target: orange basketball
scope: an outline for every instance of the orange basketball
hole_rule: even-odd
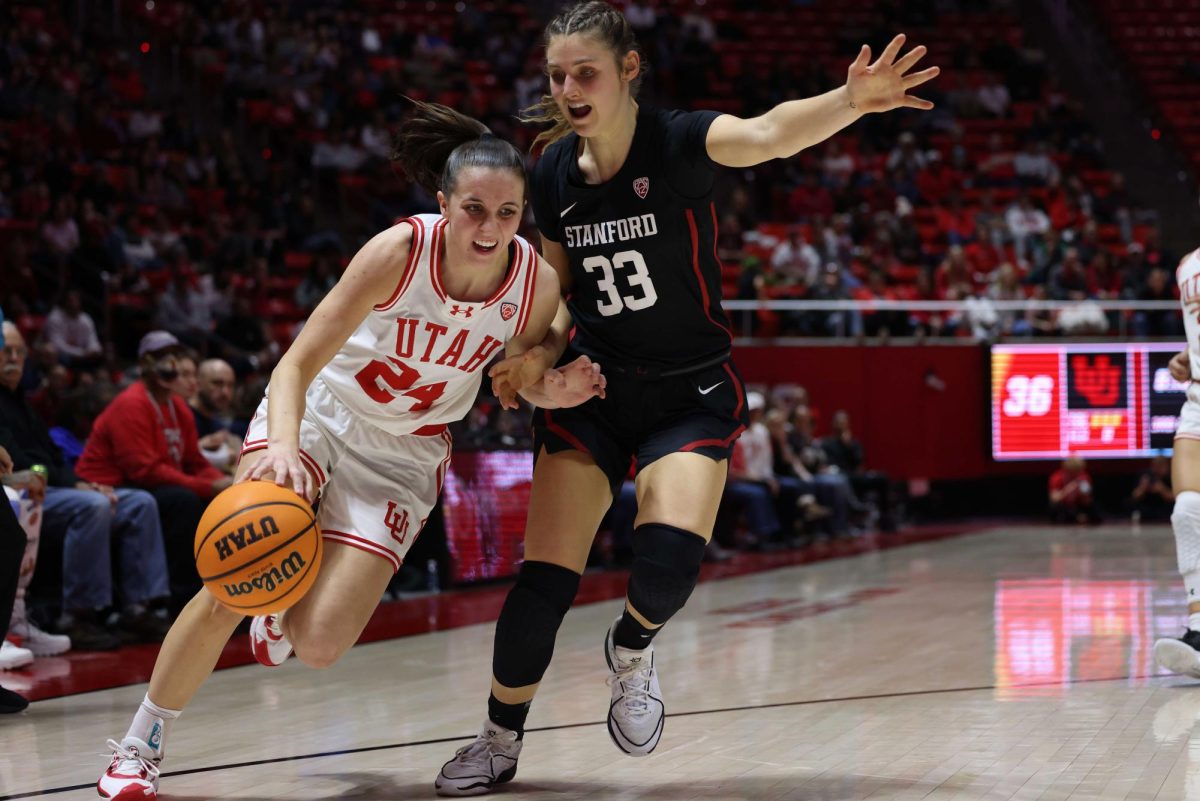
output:
[[[322,554],[322,539],[311,506],[293,490],[265,481],[249,481],[232,485],[213,499],[202,517],[196,533],[194,551],[198,572],[207,590],[230,610],[247,615],[278,613],[296,603],[310,588],[317,574]]]

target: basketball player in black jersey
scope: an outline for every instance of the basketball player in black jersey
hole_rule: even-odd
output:
[[[538,140],[550,142],[534,170],[530,194],[545,257],[559,272],[571,319],[561,312],[543,346],[493,369],[494,388],[506,404],[517,390],[536,404],[536,393],[521,389],[557,361],[587,353],[603,364],[608,377],[607,396],[568,410],[538,410],[534,420],[537,455],[525,537],[525,561],[497,622],[489,713],[482,734],[443,767],[434,786],[443,795],[477,795],[514,776],[528,708],[552,656],[556,632],[575,595],[595,531],[632,464],[636,469],[638,512],[633,543],[634,558],[623,612],[607,633],[604,645],[612,692],[607,728],[618,748],[633,756],[651,753],[662,735],[664,712],[650,641],[692,593],[726,479],[730,450],[747,421],[744,387],[730,358],[731,333],[720,305],[720,266],[715,251],[717,216],[711,196],[717,166],[745,167],[795,154],[848,126],[864,114],[904,107],[929,110],[933,104],[906,93],[939,73],[936,67],[908,74],[926,51],[920,46],[898,58],[905,37],[897,35],[874,64],[865,45],[851,65],[845,86],[818,97],[784,103],[752,120],[705,111],[665,111],[639,106],[636,99],[641,64],[631,26],[620,13],[604,2],[585,2],[563,11],[546,29],[546,66],[551,91],[531,118],[554,123]]]

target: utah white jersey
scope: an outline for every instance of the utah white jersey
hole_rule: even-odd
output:
[[[1179,289],[1191,368],[1192,383],[1188,386],[1188,399],[1196,401],[1200,401],[1200,376],[1200,250],[1196,250],[1184,258],[1177,269],[1176,276]]]
[[[404,275],[390,299],[373,310],[320,374],[323,383],[353,412],[387,432],[401,435],[463,419],[475,400],[483,375],[483,368],[508,340],[524,332],[528,323],[534,295],[538,261],[534,248],[520,236],[514,238],[508,270],[498,290],[486,301],[466,302],[450,298],[441,281],[443,239],[447,220],[439,215],[423,214],[400,221],[413,227],[412,243]]]

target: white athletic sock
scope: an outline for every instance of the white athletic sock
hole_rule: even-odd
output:
[[[148,745],[155,751],[154,757],[161,760],[165,747],[166,734],[171,722],[180,716],[182,710],[171,710],[160,707],[152,702],[147,694],[141,704],[126,735],[126,738],[135,738]]]
[[[1187,601],[1189,605],[1193,603],[1200,602],[1200,571],[1192,571],[1187,573],[1183,574],[1183,578],[1187,594]],[[1190,629],[1200,631],[1200,612],[1195,613],[1190,613],[1188,619],[1188,626]]]

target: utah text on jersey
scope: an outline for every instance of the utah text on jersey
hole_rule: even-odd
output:
[[[418,215],[403,221],[413,227],[409,258],[401,281],[388,301],[375,307],[322,374],[322,379],[346,406],[383,429],[399,435],[462,418],[470,408],[481,381],[482,369],[509,339],[523,333],[531,313],[538,259],[533,247],[521,237],[515,237],[508,271],[497,290],[487,300],[467,301],[450,297],[441,280],[441,250],[446,220],[438,215]]]

